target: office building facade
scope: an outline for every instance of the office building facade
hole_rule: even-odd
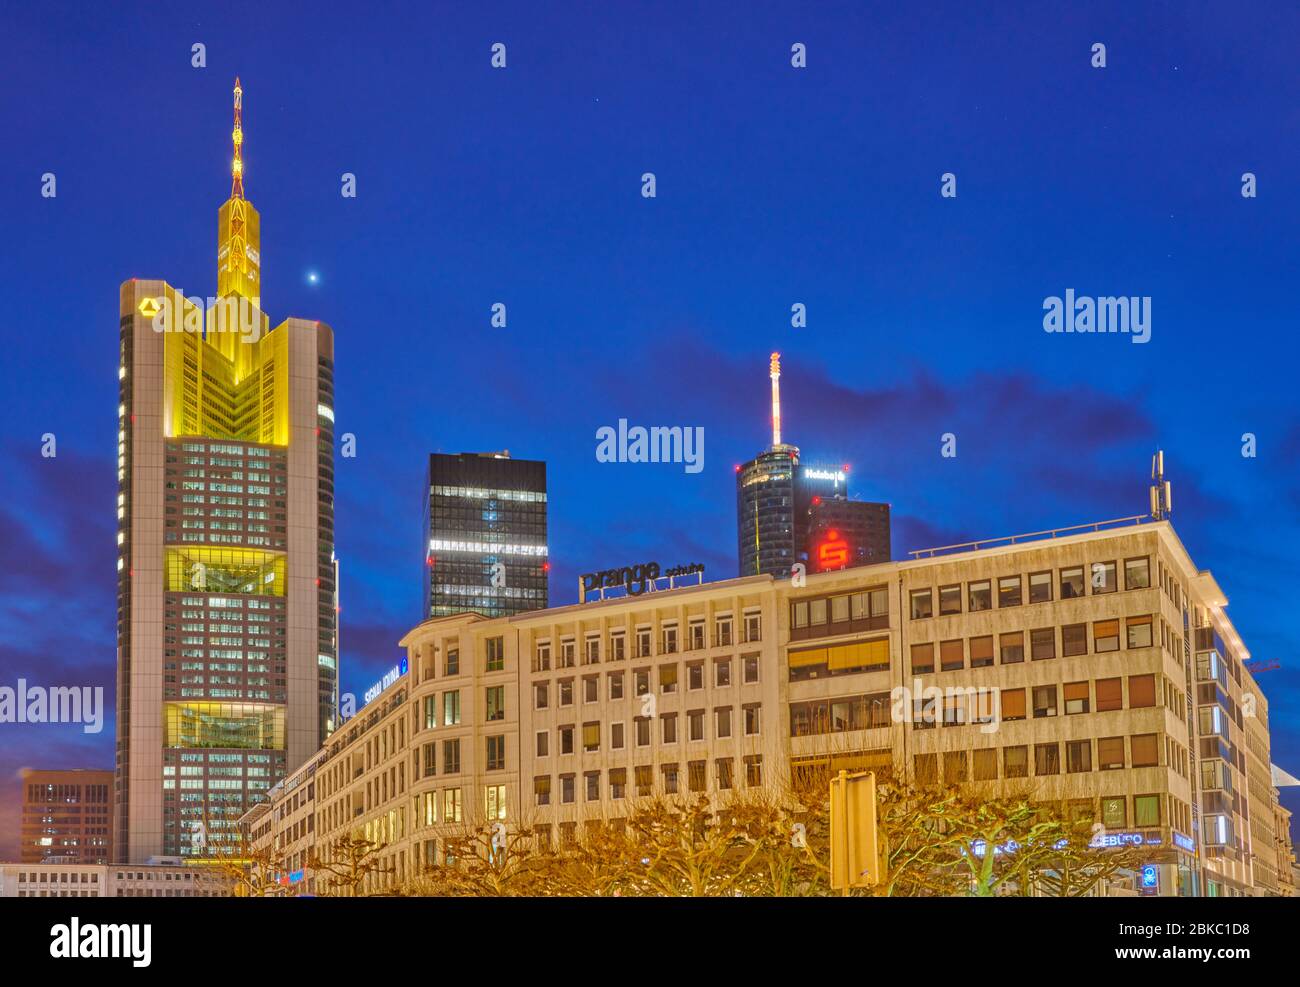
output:
[[[217,295],[206,304],[162,280],[132,279],[121,284],[118,432],[118,688],[115,811],[116,859],[127,864],[162,856],[200,859],[235,852],[239,818],[255,798],[318,751],[336,724],[338,659],[333,516],[333,335],[328,325],[291,317],[273,328],[261,308],[260,216],[243,194],[242,90],[236,81],[232,195],[218,210]]]
[[[813,496],[806,511],[805,555],[810,573],[888,562],[891,556],[890,508],[888,504],[849,500],[842,497]]]
[[[508,452],[493,453],[431,454],[426,483],[424,617],[439,617],[470,611],[494,618],[547,607],[548,599],[547,490],[545,462],[511,459]]]
[[[23,797],[20,839],[20,862],[27,863],[107,864],[112,858],[113,771],[104,770],[43,770],[23,769],[20,775]]]
[[[1108,883],[1107,893],[1205,896],[1288,895],[1291,846],[1270,772],[1269,713],[1213,575],[1196,567],[1167,521],[1132,519],[1127,526],[1068,529],[1043,538],[971,545],[888,563],[809,575],[803,585],[763,575],[488,620],[474,615],[425,621],[405,637],[409,669],[357,717],[370,739],[338,749],[327,787],[316,768],[314,841],[358,831],[383,843],[394,873],[374,885],[399,884],[444,858],[447,839],[495,822],[532,827],[556,846],[580,837],[585,827],[624,818],[636,798],[656,794],[703,794],[717,802],[749,788],[780,791],[794,780],[840,769],[873,770],[917,781],[967,784],[993,797],[1027,795],[1103,825],[1102,846],[1141,847],[1145,888],[1133,872]],[[272,824],[260,839],[284,837]],[[296,840],[310,829],[298,816]]]

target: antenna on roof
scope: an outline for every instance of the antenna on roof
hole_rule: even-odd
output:
[[[1171,484],[1164,476],[1164,459],[1162,450],[1158,450],[1152,458],[1152,465],[1151,476],[1152,482],[1149,492],[1151,517],[1155,520],[1167,520],[1172,511]]]

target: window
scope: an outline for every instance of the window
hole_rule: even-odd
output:
[[[976,750],[972,752],[972,775],[974,781],[996,780],[998,776],[997,759],[997,748],[989,748],[988,749]]]
[[[444,711],[443,720],[444,726],[458,725],[461,721],[460,710],[460,691],[456,690],[443,694]]]
[[[634,693],[636,696],[647,695],[650,691],[650,669],[638,669],[634,671]]]
[[[646,657],[650,655],[651,651],[651,628],[638,628],[636,631],[636,640],[635,657]]]
[[[1119,650],[1119,621],[1115,619],[1094,622],[1093,628],[1094,644],[1094,653],[1107,653]]]
[[[500,785],[485,786],[485,806],[487,820],[501,820],[506,818],[505,785]]]
[[[1090,695],[1089,685],[1088,681],[1068,683],[1064,685],[1063,695],[1066,715],[1085,713],[1089,713]]]
[[[678,630],[676,625],[667,625],[662,628],[662,648],[661,653],[666,654],[673,654],[677,652],[678,648]]]
[[[460,739],[443,741],[443,774],[455,774],[460,772]]]
[[[1144,675],[1130,676],[1128,680],[1129,694],[1129,708],[1151,707],[1156,705],[1156,690],[1154,673]]]
[[[1028,777],[1027,746],[1017,746],[1003,748],[1003,775],[1005,779],[1024,778]]]
[[[1121,678],[1111,678],[1096,680],[1096,698],[1097,704],[1096,708],[1098,712],[1122,709],[1122,693]]]
[[[442,819],[444,823],[457,823],[462,821],[462,793],[460,788],[443,790],[443,814]]]
[[[998,608],[1018,606],[1022,604],[1022,584],[1020,575],[998,578]]]
[[[634,722],[636,741],[636,745],[639,747],[649,746],[651,742],[651,720],[647,717],[635,717]]]
[[[849,596],[844,595],[831,598],[831,624],[849,621],[850,606],[849,605]]]
[[[546,731],[540,731],[536,733],[536,756],[540,758],[549,756],[549,733]]]
[[[584,703],[594,703],[598,701],[599,685],[599,677],[596,675],[590,675],[583,678]]]
[[[557,681],[558,699],[558,706],[563,707],[572,706],[574,701],[573,690],[573,679],[562,679]]]
[[[599,751],[601,740],[601,724],[598,722],[587,722],[583,724],[583,748],[585,752],[594,752]]]
[[[504,670],[504,638],[499,636],[486,639],[486,671],[490,672]]]
[[[934,672],[934,642],[914,644],[911,647],[911,668],[913,674],[925,674]]]
[[[715,760],[715,776],[717,780],[717,787],[721,790],[730,790],[733,786],[734,759],[730,758],[720,758]]]
[[[486,770],[505,770],[505,736],[487,736],[486,741]]]
[[[1152,615],[1125,618],[1126,628],[1127,645],[1128,649],[1151,647],[1153,639],[1153,619]]]
[[[941,615],[958,614],[962,612],[962,591],[960,583],[955,585],[943,586],[939,587],[939,611]]]
[[[1055,628],[1049,627],[1030,630],[1031,656],[1034,661],[1040,660],[1055,659],[1056,653]]]
[[[615,661],[622,660],[626,657],[626,638],[623,632],[611,633],[610,640],[610,659]]]
[[[428,743],[423,745],[423,777],[430,777],[436,774],[436,743]]]
[[[1093,563],[1091,567],[1091,579],[1093,595],[1115,592],[1118,588],[1116,576],[1116,565],[1115,561]]]
[[[575,794],[575,776],[572,774],[560,775],[561,787],[561,802],[565,804],[570,804],[574,802]]]
[[[424,715],[424,729],[434,729],[437,725],[436,697],[432,695],[425,697],[423,705]]]
[[[688,712],[688,740],[693,742],[704,740],[704,710],[693,710]]]
[[[937,783],[939,779],[938,774],[938,759],[936,754],[915,754],[914,761],[915,780],[919,784],[924,785]]]
[[[719,739],[727,738],[731,736],[731,731],[732,707],[719,707],[715,709],[715,737]]]
[[[535,709],[547,709],[549,701],[548,695],[549,689],[547,683],[539,683],[535,685]]]
[[[598,636],[596,637],[589,637],[585,640],[584,651],[584,664],[595,664],[600,662],[600,640]]]
[[[550,642],[540,642],[536,644],[534,660],[532,668],[534,672],[549,670],[551,666],[550,661]]]
[[[505,686],[492,686],[485,689],[486,710],[486,718],[488,722],[505,720]]]
[[[969,770],[967,752],[963,751],[949,751],[943,753],[943,776],[945,784],[961,784],[969,780]]]
[[[1023,720],[1026,716],[1026,694],[1024,688],[1003,690],[999,693],[1001,709],[1001,719],[1006,720]]]
[[[703,688],[703,682],[704,666],[702,662],[687,663],[687,685],[689,690],[695,691]]]
[[[660,716],[662,742],[666,744],[677,743],[677,713],[667,713]]]
[[[661,768],[663,778],[664,790],[666,794],[676,794],[679,790],[679,769],[676,763],[663,764]]]
[[[677,691],[678,679],[678,666],[674,664],[659,667],[659,680],[661,693],[674,693]]]
[[[706,761],[702,760],[698,760],[688,762],[688,790],[693,793],[705,791],[706,785]]]
[[[1029,577],[1029,603],[1048,602],[1052,600],[1052,572],[1043,572],[1031,573]]]
[[[1043,718],[1057,715],[1057,687],[1053,685],[1033,687],[1033,718]]]
[[[1149,561],[1148,557],[1125,559],[1125,586],[1126,590],[1149,588],[1151,584]]]
[[[610,798],[616,800],[624,799],[627,780],[626,768],[610,768],[609,774]]]
[[[702,620],[692,620],[688,626],[688,648],[691,650],[699,650],[705,648],[705,627]]]
[[[1066,767],[1067,773],[1077,773],[1088,772],[1092,771],[1091,754],[1091,740],[1070,741],[1066,743]]]
[[[720,659],[715,661],[714,665],[715,671],[715,686],[720,688],[731,686],[731,663],[730,659]]]
[[[1022,631],[1001,634],[999,638],[1000,664],[1010,664],[1024,662],[1024,636]],[[972,657],[974,643],[972,640]],[[990,656],[989,664],[993,664]]]
[[[941,668],[945,671],[964,668],[964,642],[960,639],[940,642],[940,651]]]
[[[454,676],[459,674],[459,654],[458,649],[449,649],[446,653],[444,664],[444,675],[449,676]]]
[[[730,615],[717,617],[715,621],[715,646],[730,646],[732,643],[732,619]],[[806,608],[805,610],[805,624],[806,622]]]
[[[754,655],[752,656],[745,656],[742,660],[742,670],[743,682],[748,685],[759,682],[759,656]]]
[[[612,723],[610,727],[610,739],[611,749],[620,750],[624,748],[625,738],[624,739],[625,725],[622,721]]]
[[[607,679],[609,700],[617,700],[623,698],[623,672],[610,672]]]
[[[933,613],[933,597],[931,589],[914,590],[910,592],[911,619],[921,619],[931,617]]]
[[[1123,796],[1102,797],[1101,804],[1101,822],[1106,829],[1118,831],[1127,828],[1127,799]]]
[[[969,639],[970,667],[974,668],[991,666],[994,662],[994,645],[992,636],[984,636]]]
[[[585,790],[585,795],[586,801],[598,801],[600,797],[600,771],[591,771],[584,774]]]
[[[743,615],[744,642],[757,642],[761,640],[761,614],[757,613],[747,613]]]
[[[1060,569],[1060,581],[1061,585],[1060,596],[1062,600],[1084,597],[1084,576],[1082,567],[1072,567]]]
[[[1086,624],[1064,625],[1061,630],[1062,636],[1062,655],[1066,657],[1087,654],[1087,629]]]
[[[559,740],[560,740],[559,751],[560,755],[570,755],[574,753],[574,727],[571,725],[566,725],[558,728]]]
[[[1155,794],[1139,795],[1134,797],[1134,825],[1139,828],[1159,827],[1161,822],[1160,815],[1160,796]]]
[[[746,784],[749,787],[757,787],[762,785],[762,754],[758,755],[746,755],[743,759],[745,772]]]
[[[991,582],[987,580],[968,583],[968,611],[973,612],[982,611],[991,609],[992,597]]]
[[[1057,742],[1035,744],[1034,754],[1035,758],[1035,776],[1056,775],[1060,773],[1060,746]]]
[[[760,710],[761,708],[759,704],[748,704],[743,707],[743,712],[744,732],[746,736],[753,736],[760,733]]]
[[[1159,748],[1157,734],[1143,734],[1130,737],[1131,755],[1131,766],[1135,768],[1159,765]]]
[[[1104,737],[1097,740],[1097,757],[1100,770],[1116,770],[1125,768],[1125,750],[1123,737]]]

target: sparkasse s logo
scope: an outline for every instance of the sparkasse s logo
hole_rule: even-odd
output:
[[[151,962],[151,924],[88,924],[83,926],[75,915],[67,925],[57,924],[51,927],[50,955],[54,958],[84,959],[89,958],[131,958],[133,966],[139,968],[148,967]]]

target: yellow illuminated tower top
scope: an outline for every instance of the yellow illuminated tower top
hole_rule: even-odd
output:
[[[243,176],[242,88],[237,77],[233,92],[234,120],[232,133],[233,157],[231,166],[232,178],[231,196],[222,206],[219,213],[218,259],[218,298],[237,294],[256,303],[260,298],[260,217],[256,209],[244,197]]]

